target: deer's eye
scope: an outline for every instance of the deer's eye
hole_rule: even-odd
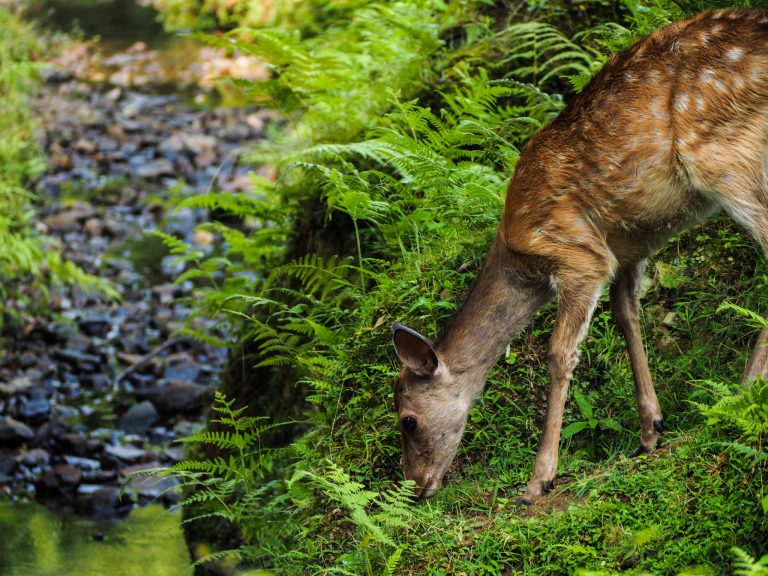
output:
[[[411,416],[407,416],[401,419],[401,425],[403,429],[408,432],[412,432],[416,429],[417,423],[415,418]]]

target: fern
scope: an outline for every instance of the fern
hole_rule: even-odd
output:
[[[736,547],[730,549],[735,558],[733,562],[734,568],[734,573],[740,576],[768,576],[768,555],[764,555],[761,559],[757,560],[740,548]]]

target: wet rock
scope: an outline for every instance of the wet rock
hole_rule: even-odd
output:
[[[23,399],[17,411],[19,416],[29,423],[40,423],[48,418],[51,408],[50,402],[41,392],[32,397]]]
[[[196,381],[204,368],[199,364],[191,360],[186,362],[177,362],[167,365],[164,372],[163,377],[168,380],[180,380],[192,382]]]
[[[59,436],[59,441],[64,449],[80,456],[94,454],[103,450],[103,443],[97,439],[89,438],[81,434],[73,433],[67,433]]]
[[[16,458],[17,462],[29,467],[41,466],[45,466],[49,463],[50,457],[49,452],[41,448],[35,448],[18,455]]]
[[[69,208],[42,219],[42,223],[46,226],[49,231],[57,233],[64,233],[79,230],[83,222],[95,214],[94,209],[87,203],[78,202]]]
[[[84,471],[96,471],[100,469],[101,465],[100,461],[92,459],[82,457],[66,455],[65,454],[64,458],[67,464],[71,466],[75,467]]]
[[[66,464],[61,463],[53,466],[52,471],[54,475],[58,478],[61,484],[72,486],[79,484],[82,478],[82,472],[79,468]]]
[[[148,458],[148,453],[141,449],[132,446],[114,445],[109,445],[104,449],[105,453],[118,459],[121,461],[130,463],[144,461]]]
[[[136,171],[136,175],[141,178],[149,180],[154,180],[166,176],[170,176],[174,174],[174,169],[172,164],[166,159],[158,159],[139,166]]]
[[[0,449],[0,477],[10,475],[16,466],[17,461],[14,456],[13,452],[4,449]]]
[[[173,500],[178,500],[180,495],[173,496],[173,490],[179,487],[179,482],[176,478],[169,476],[150,476],[140,475],[129,479],[126,484],[126,488],[145,498],[156,499],[162,497],[169,497]],[[137,470],[132,470],[132,472],[140,471],[144,469],[153,468],[159,466],[159,463],[153,462],[154,467],[148,465],[144,468]]]
[[[34,432],[29,426],[8,416],[0,418],[0,443],[9,444],[19,443],[27,440],[31,440],[34,436]]]
[[[0,393],[10,396],[19,393],[24,392],[34,386],[34,384],[28,376],[20,376],[12,379],[6,383],[0,383]]]
[[[75,143],[73,147],[77,152],[85,154],[91,154],[95,152],[97,148],[96,144],[87,138],[81,137]]]
[[[97,366],[101,364],[101,360],[97,355],[89,354],[72,349],[55,349],[53,352],[54,357],[78,366],[81,369],[88,371],[94,371]]]
[[[171,380],[164,385],[144,391],[137,395],[148,398],[155,406],[160,413],[176,413],[190,411],[200,407],[203,403],[210,395],[210,391],[208,387],[181,380]]]
[[[120,428],[128,433],[137,434],[145,434],[158,419],[159,417],[154,405],[149,401],[146,400],[132,406],[120,419]]]
[[[83,513],[99,517],[109,518],[129,509],[132,503],[130,495],[122,494],[119,487],[107,486],[86,485],[84,489],[82,484],[78,489],[78,493],[76,497],[76,504],[77,510]]]

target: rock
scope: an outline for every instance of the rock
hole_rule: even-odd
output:
[[[77,202],[74,206],[42,219],[42,223],[47,227],[49,231],[57,233],[63,233],[72,232],[78,230],[83,222],[96,213],[89,204]]]
[[[182,380],[192,382],[196,381],[202,370],[202,366],[191,359],[185,362],[174,362],[166,366],[163,377],[168,380]]]
[[[80,469],[68,464],[57,464],[52,469],[53,473],[61,480],[61,484],[74,486],[80,483],[82,476],[82,472]]]
[[[158,419],[158,414],[153,404],[146,400],[132,406],[120,419],[119,425],[121,429],[129,433],[136,434],[145,434]]]
[[[0,449],[0,477],[10,475],[16,466],[17,460],[14,456],[13,452],[4,449]],[[1,479],[0,483],[2,483]]]
[[[68,362],[88,371],[95,371],[95,368],[101,364],[101,360],[98,356],[77,351],[73,349],[54,349],[53,352],[54,357]]]
[[[81,491],[79,487],[76,499],[76,504],[77,508],[81,513],[85,513],[99,517],[112,517],[121,512],[130,508],[132,502],[130,496],[126,494],[121,494],[119,487],[107,486],[92,487],[88,486]]]
[[[47,419],[50,413],[51,408],[49,400],[41,394],[37,394],[30,398],[22,400],[21,404],[18,409],[18,415],[26,421],[32,423],[39,423]]]
[[[25,391],[32,387],[34,384],[28,376],[20,376],[12,379],[7,383],[0,383],[0,392],[9,396]]]
[[[174,169],[171,163],[167,159],[161,158],[140,166],[136,171],[136,175],[141,178],[149,180],[158,179],[164,176],[170,176],[174,174]]]
[[[41,448],[35,448],[18,455],[16,458],[17,462],[21,463],[28,467],[45,466],[49,463],[50,455],[47,451]]]
[[[137,476],[129,480],[126,485],[127,489],[135,492],[140,496],[155,499],[164,496],[169,496],[171,492],[179,486],[179,482],[176,478],[169,476]]]
[[[91,154],[95,152],[97,148],[95,143],[81,136],[75,143],[73,147],[76,151],[85,154]]]
[[[180,289],[178,285],[171,283],[157,285],[152,287],[152,292],[159,297],[161,304],[170,304],[174,302],[176,296],[180,293]]]
[[[59,436],[58,439],[62,446],[65,450],[73,452],[78,455],[93,454],[103,450],[103,445],[99,440],[95,439],[89,438],[81,434],[73,433],[67,433]]]
[[[141,395],[149,398],[160,413],[176,413],[188,411],[199,408],[210,393],[210,391],[207,387],[182,380],[172,380],[167,382],[164,386],[155,387],[141,392]]]
[[[82,457],[66,455],[65,454],[64,458],[67,464],[75,467],[85,471],[95,471],[101,469],[101,463],[97,460]]]
[[[122,461],[131,463],[146,460],[148,453],[141,449],[132,446],[112,445],[108,445],[105,449],[105,453]]]
[[[10,417],[2,417],[0,420],[0,443],[9,444],[21,442],[32,439],[34,436],[34,431],[25,424]]]

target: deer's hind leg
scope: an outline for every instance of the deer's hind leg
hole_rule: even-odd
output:
[[[647,260],[643,259],[620,270],[617,274],[610,290],[610,295],[614,318],[617,324],[622,331],[626,341],[635,383],[635,394],[640,417],[641,429],[641,441],[633,456],[648,452],[655,447],[663,428],[662,414],[651,376],[643,343],[639,319],[639,308],[638,291]]]
[[[725,204],[726,211],[745,227],[759,243],[763,251],[764,257],[768,260],[768,189],[763,189],[760,193],[755,195],[753,201],[747,202],[730,202]],[[768,379],[768,330],[763,329],[759,334],[751,357],[746,367],[741,381],[742,385],[747,385],[759,377],[763,379]]]

